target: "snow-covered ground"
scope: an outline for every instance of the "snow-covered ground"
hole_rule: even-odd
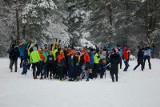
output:
[[[152,65],[152,70],[148,70],[148,63],[146,69],[142,72],[139,67],[135,72],[131,69],[136,65],[136,61],[131,61],[130,66],[128,72],[119,71],[119,82],[112,83],[109,74],[108,74],[106,79],[95,79],[88,82],[84,81],[76,82],[70,82],[66,81],[62,82],[57,80],[32,80],[32,71],[29,71],[27,76],[21,76],[21,69],[18,69],[18,73],[12,72],[8,69],[9,61],[7,58],[1,58],[0,61],[0,107],[160,107],[160,68],[160,64],[158,59],[151,59]]]

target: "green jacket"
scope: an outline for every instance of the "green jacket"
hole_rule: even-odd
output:
[[[47,61],[47,53],[45,52],[43,52],[43,56],[45,57],[44,63],[48,62]]]
[[[40,57],[38,53],[38,51],[34,50],[36,51],[32,51],[30,55],[30,61],[31,63],[35,63],[40,62]]]
[[[100,58],[97,52],[94,56],[94,62],[95,64],[99,64]]]

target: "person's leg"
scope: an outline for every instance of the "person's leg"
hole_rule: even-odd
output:
[[[124,61],[125,65],[124,71],[127,71],[129,64],[128,66],[128,61]]]
[[[139,68],[140,63],[138,62],[137,66],[132,70],[136,70],[137,68],[138,66]]]
[[[146,57],[145,55],[143,65],[143,69],[145,69],[145,63],[147,58]]]
[[[85,70],[83,66],[82,65],[81,69],[82,67],[80,75],[80,80],[82,80],[85,75]]]
[[[37,69],[36,73],[36,77],[40,75],[40,63],[38,63],[40,62],[36,63],[36,67]]]
[[[53,67],[54,66],[50,65],[50,79],[54,78],[53,77]]]
[[[20,64],[20,68],[22,68],[23,60],[23,56],[21,56],[20,59],[21,59]]]
[[[103,69],[101,67],[100,72],[100,77],[102,80],[103,76]]]
[[[10,59],[10,63],[9,67],[12,73],[12,71],[13,67],[12,69],[14,62],[12,59]]]
[[[17,60],[14,61],[15,67],[15,72],[17,72]]]
[[[114,74],[110,72],[111,77],[112,81],[113,83],[114,81]]]
[[[35,65],[35,63],[32,64],[33,74],[33,78],[36,79],[36,73],[35,68],[36,70]]]
[[[122,69],[122,58],[120,58],[120,69]]]
[[[99,67],[98,64],[95,64],[95,78],[97,78],[98,74]]]
[[[72,79],[73,72],[73,68],[71,64],[68,65],[69,69],[69,78]]]
[[[59,75],[61,81],[63,78],[63,67],[59,67]]]
[[[89,75],[88,68],[85,72],[85,75],[86,81],[89,81]]]
[[[42,62],[41,65],[41,73],[40,71],[41,75],[41,80],[43,78],[44,72],[44,64],[46,63]]]
[[[141,70],[143,71],[143,62],[140,62],[141,66]]]
[[[115,73],[116,81],[117,83],[118,81],[118,72]]]
[[[48,64],[46,70],[45,74],[45,78],[48,78],[49,73],[50,69],[50,64]]]
[[[89,71],[89,78],[92,79],[93,79],[92,72],[93,74],[92,70],[92,66],[90,66]]]
[[[151,69],[151,67],[150,56],[148,56],[148,57],[149,69]]]

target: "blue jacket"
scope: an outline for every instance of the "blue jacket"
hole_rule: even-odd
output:
[[[24,51],[26,47],[26,44],[22,44],[24,45],[18,47],[19,53],[20,53],[20,57],[24,57]]]
[[[151,50],[152,49],[148,48],[144,50],[144,56],[151,56]]]
[[[119,48],[118,56],[119,55],[122,59],[123,52],[123,48]]]
[[[90,56],[90,60],[89,64],[92,65],[94,64],[94,53],[92,52],[90,52],[89,55]]]

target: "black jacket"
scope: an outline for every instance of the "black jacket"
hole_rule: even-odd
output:
[[[12,48],[9,53],[9,57],[11,60],[15,60],[15,62],[18,58],[20,54],[19,53],[18,47],[14,47],[16,48]]]
[[[137,58],[138,56],[137,62],[143,62],[144,54],[143,49],[141,49],[138,51]]]
[[[110,61],[111,65],[110,72],[113,73],[117,73],[118,71],[118,64],[119,64],[121,60],[119,55],[117,54],[112,54],[110,57]]]
[[[54,59],[53,55],[48,55],[47,58],[47,64],[54,64]]]

